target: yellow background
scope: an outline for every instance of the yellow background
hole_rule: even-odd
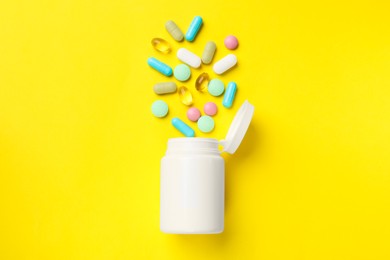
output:
[[[0,259],[390,259],[390,22],[388,1],[178,1],[84,0],[7,1],[0,2]],[[195,105],[201,108],[206,101],[215,101],[219,106],[215,132],[202,136],[193,124],[198,136],[223,138],[239,105],[247,99],[257,107],[252,124],[242,145],[234,156],[227,156],[225,233],[218,235],[167,235],[159,232],[159,162],[165,151],[168,138],[181,135],[169,124],[174,115],[185,119],[186,107],[179,102],[177,95],[158,97],[152,92],[152,85],[167,78],[148,68],[146,58],[153,56],[173,66],[179,64],[174,54],[179,47],[185,46],[200,55],[207,40],[214,40],[219,48],[214,61],[231,52],[222,45],[227,34],[236,34],[241,44],[234,52],[240,65],[220,78],[226,83],[234,79],[239,88],[234,108],[228,110],[221,107],[221,99],[195,92],[193,85],[196,75],[205,70],[215,77],[209,65],[195,71],[187,85],[193,90]],[[204,25],[194,43],[178,43],[173,41],[164,29],[165,21],[172,18],[185,32],[195,14],[203,17]],[[164,119],[153,118],[150,111],[151,102],[159,98],[166,100],[170,106],[169,116]],[[174,52],[168,55],[158,54],[149,43],[153,37],[163,37],[171,42]]]

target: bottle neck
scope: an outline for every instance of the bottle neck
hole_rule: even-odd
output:
[[[166,155],[177,155],[190,154],[215,155],[220,156],[220,151],[218,148],[218,140],[211,138],[195,138],[191,137],[189,138],[173,138],[168,140],[168,147]]]

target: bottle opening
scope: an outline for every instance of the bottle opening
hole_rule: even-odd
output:
[[[168,140],[168,145],[167,154],[174,153],[213,153],[220,154],[219,145],[219,143],[217,139],[209,138],[192,138],[184,137],[182,138],[172,138]]]

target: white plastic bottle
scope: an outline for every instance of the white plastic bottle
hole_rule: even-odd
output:
[[[249,102],[245,101],[237,113],[231,125],[225,140],[221,141],[211,138],[193,138],[189,137],[179,138],[173,138],[168,141],[168,148],[166,154],[161,161],[160,230],[166,233],[183,234],[206,234],[221,233],[224,228],[224,191],[225,181],[224,161],[218,148],[220,143],[223,147],[223,152],[234,153],[240,144],[248,128],[255,109]]]

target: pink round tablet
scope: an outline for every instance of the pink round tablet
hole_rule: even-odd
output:
[[[236,37],[232,35],[230,35],[225,38],[224,43],[227,49],[233,50],[237,48],[238,46],[238,41]]]
[[[200,109],[194,108],[196,107],[192,107],[187,110],[187,116],[189,120],[194,122],[198,121],[199,117],[200,119],[201,114],[199,110]]]
[[[218,109],[215,103],[211,102],[209,102],[204,105],[204,111],[206,115],[213,116],[217,113]]]

